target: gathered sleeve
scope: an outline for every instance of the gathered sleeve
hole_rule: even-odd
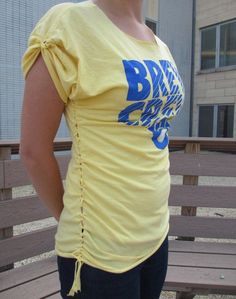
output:
[[[78,61],[71,49],[71,45],[69,44],[68,33],[69,22],[64,16],[65,12],[68,7],[69,3],[63,3],[61,4],[57,4],[50,8],[36,24],[31,33],[28,39],[27,49],[26,50],[22,57],[21,63],[21,67],[23,74],[25,80],[27,75],[27,74],[34,63],[40,52],[41,52],[42,56],[59,95],[63,102],[67,104],[74,84],[76,84],[78,69]]]

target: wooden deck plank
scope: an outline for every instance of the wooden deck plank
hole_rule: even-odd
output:
[[[1,293],[2,291],[13,287],[16,286],[24,284],[26,282],[31,281],[45,275],[47,273],[52,273],[58,270],[57,266],[56,257],[57,256],[52,256],[52,257],[35,262],[26,265],[10,270],[0,273],[0,299],[1,297]]]
[[[205,238],[209,238],[236,239],[236,231],[235,218],[227,218],[209,217],[205,216],[205,217],[196,216],[192,217],[190,216],[170,215],[170,230],[169,235],[172,236],[196,237]]]
[[[196,242],[189,241],[173,240],[169,240],[169,251],[178,252],[202,253],[217,254],[236,255],[236,243],[229,243],[221,242],[223,243],[218,242],[218,243],[214,242],[194,241]]]
[[[62,299],[61,295],[59,294],[61,293],[58,293],[51,295],[44,298],[42,299]]]
[[[179,175],[202,176],[209,176],[232,177],[236,177],[236,169],[235,167],[236,163],[236,155],[232,154],[222,154],[214,153],[210,155],[203,154],[199,153],[197,154],[193,154],[170,152],[170,173],[174,175]]]
[[[28,175],[25,167],[21,160],[4,160],[5,178],[5,182],[4,187],[6,188],[10,188],[27,185],[31,185],[32,183]],[[69,162],[71,158],[69,155],[58,155],[57,154],[56,159],[58,163],[59,169],[61,176],[62,179],[65,179],[68,167]]]
[[[170,252],[169,255],[169,265],[176,266],[191,267],[204,268],[225,269],[229,269],[236,270],[236,252],[235,255],[224,255],[214,254],[208,255],[210,254],[197,253],[191,254],[193,253],[174,252]]]
[[[36,194],[32,196],[30,196],[17,198],[7,201],[0,202],[1,217],[0,218],[0,228],[3,228],[11,226],[23,224],[25,223],[52,217],[49,212],[49,211]]]
[[[235,201],[236,187],[234,186],[216,186],[194,185],[176,185],[172,184],[171,187],[169,199],[169,206],[190,206],[199,207],[222,208],[229,208],[236,209],[236,199]]]
[[[213,293],[220,293],[236,295],[236,270],[229,270],[223,269],[219,270],[217,269],[213,269],[190,267],[183,267],[169,266],[167,272],[165,283],[165,290],[172,290],[178,288],[184,290],[198,289],[199,290],[209,290]],[[220,278],[224,276],[224,279]]]
[[[25,223],[39,220],[47,218],[52,217],[49,211],[39,198],[38,196],[34,195],[32,196],[28,196],[16,198],[2,202],[0,202],[1,217],[0,218],[0,228],[11,226],[18,225]]]
[[[54,236],[56,232],[57,226],[52,226],[27,233],[15,236],[11,238],[0,240],[0,266],[6,265],[10,263],[22,260],[26,258],[32,257],[51,250],[54,250],[55,244]]]
[[[7,290],[1,293],[0,294],[1,299],[5,299],[22,298],[26,299],[39,298],[47,297],[49,295],[58,291],[59,291],[60,287],[58,272],[54,272],[45,276],[40,277],[36,279],[15,287]]]

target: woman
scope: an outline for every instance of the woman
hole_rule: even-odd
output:
[[[79,3],[64,3],[53,6],[37,23],[29,38],[28,47],[22,59],[22,68],[25,80],[25,87],[22,120],[20,153],[36,191],[58,223],[55,242],[62,298],[119,299],[155,299],[159,298],[166,275],[168,258],[168,238],[169,222],[168,199],[170,188],[168,137],[170,122],[178,113],[184,102],[184,87],[173,58],[166,44],[151,32],[142,20],[142,0],[90,0]],[[59,171],[53,152],[53,141],[64,112],[72,140],[72,155],[68,168],[65,191],[63,187]]]

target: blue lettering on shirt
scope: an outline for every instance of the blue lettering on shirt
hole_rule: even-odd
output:
[[[139,61],[133,60],[123,60],[123,64],[128,85],[127,101],[135,102],[123,109],[119,114],[118,121],[131,126],[143,126],[148,128],[148,130],[152,132],[152,140],[155,146],[159,149],[163,149],[169,144],[168,131],[170,127],[170,122],[179,112],[184,102],[184,86],[177,69],[169,60],[161,60],[157,62],[150,60]]]

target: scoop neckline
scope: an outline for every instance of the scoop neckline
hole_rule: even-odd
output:
[[[88,3],[92,6],[96,8],[97,10],[103,17],[106,21],[111,26],[118,32],[122,35],[125,36],[130,39],[139,43],[148,45],[153,46],[158,46],[158,41],[156,35],[153,33],[154,40],[152,41],[139,39],[127,33],[119,28],[106,14],[100,7],[91,0],[87,0],[87,4]]]

